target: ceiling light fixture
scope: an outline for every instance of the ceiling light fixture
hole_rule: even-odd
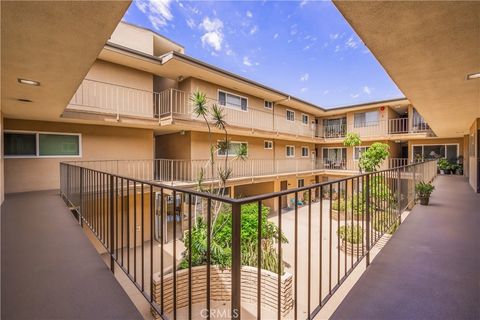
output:
[[[26,79],[19,78],[17,79],[19,83],[28,85],[39,86],[40,84],[40,82],[38,81]]]
[[[17,101],[21,102],[25,102],[30,103],[33,101],[29,99],[18,98],[20,99],[17,99]]]
[[[466,78],[467,80],[471,80],[480,78],[480,72],[478,72],[476,73],[468,74]]]

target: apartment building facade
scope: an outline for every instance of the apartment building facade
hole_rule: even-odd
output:
[[[120,23],[61,115],[54,121],[40,121],[5,118],[4,137],[5,143],[6,193],[55,188],[59,184],[58,166],[61,161],[70,160],[92,161],[90,165],[110,165],[105,160],[123,161],[122,170],[136,173],[139,177],[194,188],[202,171],[206,183],[219,180],[217,176],[211,177],[209,153],[211,143],[215,145],[225,139],[221,131],[211,126],[211,138],[204,120],[193,112],[192,93],[198,90],[205,93],[210,106],[214,104],[221,106],[224,113],[231,146],[228,163],[232,170],[228,192],[232,197],[249,196],[266,192],[272,192],[356,174],[360,154],[376,141],[386,142],[390,147],[390,158],[382,164],[382,168],[396,167],[412,162],[417,158],[445,157],[456,161],[464,156],[465,137],[437,139],[426,122],[406,98],[325,110],[301,100],[211,66],[184,55],[183,47],[151,31],[124,23]],[[358,133],[363,143],[358,147],[345,147],[342,142],[348,132]],[[246,159],[235,159],[234,149],[242,144],[249,150]],[[227,156],[215,151],[215,165],[222,165]],[[33,172],[44,172],[46,176],[38,175]],[[39,180],[30,180],[35,175]]]

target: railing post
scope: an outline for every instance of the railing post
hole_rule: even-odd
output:
[[[114,185],[113,187],[114,181],[114,176],[110,174],[110,180],[109,184],[110,188],[110,193],[109,191],[110,196],[109,203],[110,203],[109,208],[109,214],[110,222],[109,220],[110,230],[110,268],[112,273],[114,273],[115,268],[113,254],[114,256],[114,234],[115,236],[114,227]]]
[[[83,212],[82,214],[83,208],[83,197],[84,179],[84,168],[82,167],[80,167],[80,184],[79,201],[78,216],[80,225],[83,229]]]
[[[174,165],[173,160],[170,160],[170,178],[171,184],[173,187],[174,182],[173,184],[173,173]]]
[[[241,312],[241,205],[237,203],[232,203],[232,258],[231,281],[231,319],[241,319],[240,310]]]
[[[173,121],[173,89],[170,89],[169,95],[170,111],[171,118]]]
[[[400,225],[402,221],[401,218],[401,213],[402,215],[401,208],[401,172],[400,167],[398,167],[397,172],[397,196],[398,214],[399,223]]]
[[[367,249],[366,258],[366,265],[369,266],[370,262],[370,231],[371,233],[370,226],[370,174],[366,174],[366,183],[365,188],[366,188],[365,192],[366,206],[366,251]]]

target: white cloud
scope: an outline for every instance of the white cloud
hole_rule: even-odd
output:
[[[277,39],[279,35],[278,33],[275,33],[273,37],[275,39]]]
[[[307,0],[303,0],[302,2],[301,0],[300,7],[302,8],[306,5],[308,1]]]
[[[290,33],[292,36],[298,33],[297,24],[295,24],[291,26],[291,29]]]
[[[333,52],[339,52],[340,50],[340,46],[338,45],[335,46],[335,51]]]
[[[244,56],[243,59],[243,64],[247,66],[251,66],[253,65],[252,63],[247,56]]]
[[[363,88],[363,92],[364,92],[369,95],[371,94],[371,88],[367,87],[369,86],[364,86]]]
[[[202,45],[207,45],[211,47],[216,51],[220,51],[222,47],[223,37],[224,39],[223,30],[223,23],[220,19],[216,18],[211,20],[209,17],[205,17],[203,21],[199,26],[206,32],[201,36]]]
[[[324,92],[323,90],[323,95],[325,95],[329,93],[329,90],[325,90]]]
[[[359,96],[359,94],[351,94],[351,97],[354,98],[358,98]]]
[[[352,36],[345,42],[345,46],[350,48],[355,49],[358,47],[358,42],[353,39],[353,36]]]
[[[190,18],[186,20],[186,22],[189,28],[194,29],[196,26],[195,21],[192,19]]]
[[[330,39],[334,40],[338,39],[340,35],[339,33],[334,33],[336,34],[331,34],[329,35]]]
[[[308,88],[304,87],[300,89],[301,92],[305,92],[309,89]]]
[[[255,34],[258,30],[258,28],[256,25],[251,28],[249,34],[250,32],[250,36],[251,35]]]
[[[139,10],[146,14],[153,27],[158,30],[163,27],[167,25],[167,23],[173,19],[173,15],[171,11],[170,7],[172,0],[152,0],[148,1],[144,0],[138,0],[134,2]]]
[[[307,73],[305,73],[301,75],[300,79],[302,82],[310,80],[309,79],[309,74]]]
[[[312,47],[309,45],[306,46],[302,49],[305,51],[310,49]]]
[[[246,10],[246,15],[248,18],[252,18],[253,16],[252,12],[248,10],[247,12]]]

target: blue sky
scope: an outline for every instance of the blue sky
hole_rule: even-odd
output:
[[[331,2],[308,1],[217,1],[134,0],[124,17],[125,21],[151,29],[183,45],[188,55],[326,108],[330,107],[403,97],[402,93]]]

